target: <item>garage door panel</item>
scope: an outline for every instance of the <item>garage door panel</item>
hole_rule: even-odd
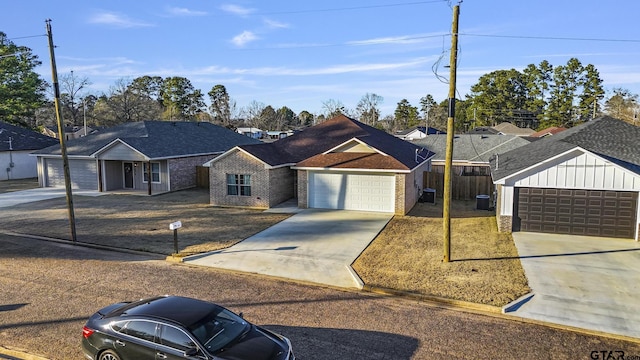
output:
[[[576,206],[586,206],[587,204],[587,199],[585,198],[575,198],[573,203],[575,207]]]
[[[98,187],[97,172],[97,166],[94,160],[69,159],[69,169],[72,189],[85,189],[96,190]],[[47,186],[56,187],[64,187],[65,185],[63,165],[63,161],[60,159],[46,159],[46,182]]]
[[[620,202],[619,200],[617,207],[623,209],[631,209],[635,210],[635,206],[636,202],[635,201],[621,200]]]
[[[634,192],[623,192],[596,190],[517,188],[517,215],[521,231],[542,232],[609,237],[634,238],[635,232],[638,194]]]
[[[321,172],[310,172],[308,185],[309,207],[314,208],[320,208],[354,210],[386,212],[395,212],[395,175],[361,174]]]

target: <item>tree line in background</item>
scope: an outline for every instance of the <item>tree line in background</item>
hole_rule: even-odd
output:
[[[60,101],[65,125],[81,126],[86,122],[88,126],[113,126],[121,123],[154,119],[168,120],[207,121],[231,128],[249,126],[267,130],[285,130],[301,128],[322,122],[339,114],[344,114],[365,123],[390,132],[411,128],[420,125],[446,130],[448,107],[447,98],[438,103],[429,93],[420,99],[417,107],[405,99],[399,100],[393,114],[381,117],[380,107],[384,100],[382,96],[372,93],[365,94],[353,109],[346,107],[340,100],[330,99],[322,103],[322,114],[314,114],[306,110],[297,113],[285,106],[275,108],[255,100],[240,109],[222,84],[214,85],[207,94],[209,105],[205,104],[205,94],[184,77],[143,76],[132,79],[120,79],[104,94],[89,94],[86,89],[91,83],[88,78],[79,76],[73,72],[60,76]],[[538,129],[554,126],[570,127],[603,114],[636,124],[638,108],[638,95],[617,87],[607,99],[597,70],[592,64],[584,65],[576,58],[572,58],[564,65],[553,66],[547,61],[529,65],[523,70],[499,70],[483,75],[464,98],[456,101],[456,132],[463,132],[479,126],[490,126],[506,121],[524,127]],[[0,31],[0,120],[35,128],[56,124],[53,102],[47,95],[50,85],[33,70],[42,64],[29,48],[15,44]]]

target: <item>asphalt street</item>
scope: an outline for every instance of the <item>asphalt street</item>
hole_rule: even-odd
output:
[[[216,302],[236,312],[243,312],[246,319],[288,336],[299,359],[541,359],[597,359],[610,352],[617,357],[623,351],[626,358],[640,356],[640,343],[590,335],[482,314],[441,307],[402,298],[387,297],[355,291],[347,291],[207,268],[168,263],[158,258],[91,249],[24,238],[0,235],[0,346],[22,349],[52,359],[83,359],[80,349],[81,329],[87,317],[99,308],[110,303],[162,294],[176,294],[195,297]]]

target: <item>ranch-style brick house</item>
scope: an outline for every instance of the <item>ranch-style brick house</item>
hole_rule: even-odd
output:
[[[422,191],[423,173],[430,169],[430,159],[434,154],[420,147],[350,118],[342,115],[275,142],[251,145],[239,145],[205,164],[210,167],[210,197],[212,205],[258,208],[269,208],[296,197],[299,208],[318,208],[386,212],[404,215],[415,205]]]

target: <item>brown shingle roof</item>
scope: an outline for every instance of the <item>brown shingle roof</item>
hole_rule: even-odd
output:
[[[562,127],[557,127],[553,126],[555,127],[550,127],[534,133],[529,136],[534,137],[541,137],[549,135],[554,135],[562,131],[567,130],[566,128]]]
[[[298,167],[336,168],[351,169],[373,169],[396,170],[410,170],[408,167],[392,157],[383,155],[378,153],[366,153],[344,152],[335,153],[321,154],[317,155],[298,163]]]
[[[288,137],[272,143],[239,146],[240,148],[271,166],[279,166],[289,164],[295,164],[325,152],[354,138],[394,158],[402,166],[393,168],[411,169],[418,165],[416,161],[416,150],[420,151],[421,159],[429,158],[432,154],[415,145],[400,139],[383,131],[354,120],[343,115],[334,118]],[[360,162],[366,168],[382,168],[366,161],[368,163]],[[372,157],[380,162],[380,167],[386,164],[381,157]],[[333,161],[325,159],[317,164],[323,164]]]

